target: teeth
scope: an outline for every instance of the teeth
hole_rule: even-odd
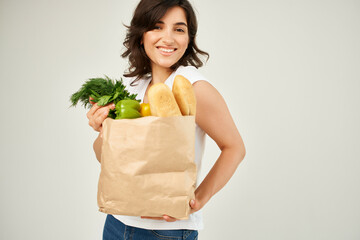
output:
[[[171,49],[159,48],[161,51],[169,53],[174,51],[174,49]]]

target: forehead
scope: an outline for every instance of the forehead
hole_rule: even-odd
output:
[[[167,11],[165,14],[160,20],[161,21],[169,24],[181,22],[187,23],[186,17],[186,13],[184,9],[178,6],[176,6],[167,10]]]

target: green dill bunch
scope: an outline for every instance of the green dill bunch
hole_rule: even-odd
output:
[[[131,94],[126,90],[124,85],[122,79],[118,80],[113,80],[105,75],[105,78],[91,78],[86,81],[78,91],[71,95],[70,100],[72,106],[77,106],[78,102],[82,102],[82,105],[86,108],[92,108],[89,99],[90,97],[94,99],[91,101],[96,103],[100,106],[103,106],[107,104],[112,102],[115,104],[119,101],[125,99],[129,99],[136,100],[137,94]]]

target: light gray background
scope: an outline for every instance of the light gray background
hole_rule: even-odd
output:
[[[209,240],[228,239],[269,240],[307,239],[316,240],[360,240],[360,127],[360,5],[359,1],[342,0],[332,1],[271,1],[235,0],[223,1],[193,0],[198,15],[199,25],[198,41],[200,48],[210,53],[211,58],[201,72],[210,79],[225,98],[247,148],[246,157],[229,183],[204,207],[205,229],[200,232],[200,239]],[[101,239],[105,215],[97,210],[96,195],[100,167],[92,151],[92,143],[97,134],[88,126],[85,108],[69,108],[69,96],[78,89],[87,78],[106,75],[118,79],[127,67],[126,61],[120,57],[125,30],[122,23],[128,24],[137,1],[49,0],[0,0],[0,96],[1,106],[0,231],[0,239]],[[204,158],[203,175],[210,169],[220,152],[212,140],[208,139]]]

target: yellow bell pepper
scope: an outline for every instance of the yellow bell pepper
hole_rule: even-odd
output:
[[[140,106],[140,112],[142,116],[143,117],[147,116],[151,116],[150,105],[147,103],[141,103]]]

